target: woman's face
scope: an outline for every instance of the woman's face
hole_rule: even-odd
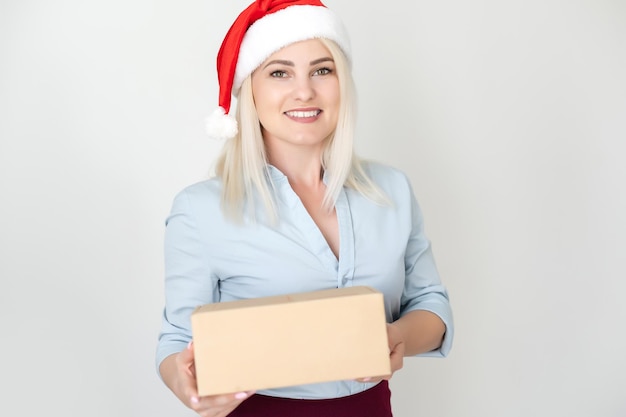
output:
[[[271,146],[283,143],[321,147],[322,143],[334,130],[337,124],[340,101],[340,90],[334,62],[328,49],[318,40],[313,39],[299,42],[289,45],[270,56],[252,75],[252,92],[266,145]]]

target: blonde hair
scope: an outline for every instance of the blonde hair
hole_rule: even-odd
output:
[[[251,75],[244,80],[238,95],[236,116],[239,126],[239,133],[226,143],[216,165],[216,175],[222,179],[222,209],[226,217],[237,222],[242,222],[246,210],[254,220],[258,198],[262,202],[270,222],[275,222],[278,215],[272,192],[274,187],[270,175],[264,143],[253,97]],[[349,63],[344,54],[335,42],[327,39],[320,39],[333,58],[340,88],[340,104],[337,125],[334,132],[326,141],[322,156],[321,165],[326,175],[326,191],[322,204],[325,209],[332,210],[343,187],[350,187],[375,203],[384,204],[389,203],[388,198],[374,183],[364,170],[362,161],[354,153],[354,135],[356,120],[356,93]]]

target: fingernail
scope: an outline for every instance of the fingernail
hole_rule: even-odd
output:
[[[235,398],[239,400],[240,400],[244,399],[248,397],[248,394],[245,392],[240,392],[236,394],[235,393]]]
[[[364,378],[363,379],[362,378],[363,382],[367,382],[371,380],[373,378],[369,377]]]
[[[193,341],[193,340],[189,342],[187,346],[187,349],[191,349]]]
[[[195,404],[197,404],[199,401],[198,397],[194,396],[191,397],[191,402]]]

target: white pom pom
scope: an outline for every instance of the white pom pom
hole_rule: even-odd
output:
[[[206,131],[209,137],[220,140],[226,140],[232,138],[237,134],[238,130],[237,122],[235,118],[225,113],[225,111],[222,107],[218,107],[206,120]]]

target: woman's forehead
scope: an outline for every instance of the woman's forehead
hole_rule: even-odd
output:
[[[316,59],[325,56],[331,57],[331,53],[322,42],[320,39],[307,39],[309,40],[299,41],[288,45],[275,52],[266,59],[264,63],[277,59],[287,60],[304,59]]]

